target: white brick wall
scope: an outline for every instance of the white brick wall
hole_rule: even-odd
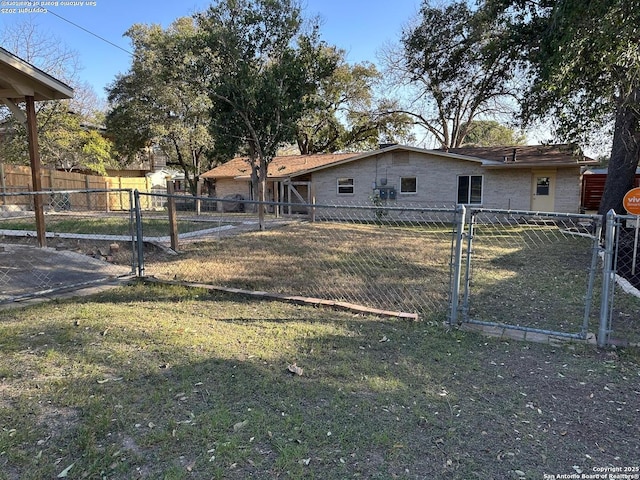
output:
[[[527,210],[531,209],[532,170],[527,168],[509,168],[499,169],[482,167],[481,163],[433,156],[416,152],[410,152],[409,161],[402,164],[394,164],[391,153],[382,154],[313,173],[313,179],[316,189],[316,199],[318,204],[349,203],[368,203],[373,192],[372,185],[375,180],[379,186],[381,179],[387,178],[387,186],[396,188],[398,193],[395,204],[418,203],[436,207],[456,205],[457,197],[457,184],[459,175],[483,175],[483,207],[490,208]],[[580,190],[579,167],[558,169],[556,174],[555,211],[567,212],[571,213],[579,211],[579,200]],[[355,178],[355,191],[353,195],[337,195],[337,178]],[[400,194],[400,177],[417,177],[417,194]]]
[[[403,151],[399,160],[393,161],[393,151],[314,172],[311,177],[315,185],[316,203],[321,204],[369,204],[373,192],[372,185],[375,181],[379,187],[382,179],[386,178],[388,187],[395,187],[398,199],[387,203],[397,205],[417,203],[434,207],[449,207],[455,205],[457,200],[457,184],[459,175],[483,175],[483,200],[482,207],[499,209],[530,210],[531,206],[533,170],[528,168],[487,168],[476,162],[447,158],[416,152]],[[556,169],[555,196],[555,211],[573,213],[579,212],[580,188],[579,166]],[[227,195],[238,193],[250,199],[248,180],[236,181],[232,179],[217,179],[216,184],[216,197],[221,198]],[[400,177],[417,177],[417,194],[400,194]],[[354,194],[337,195],[337,178],[355,178]]]

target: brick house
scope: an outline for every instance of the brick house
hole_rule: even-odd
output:
[[[416,204],[441,207],[463,204],[487,208],[575,213],[580,209],[581,177],[583,166],[595,164],[594,160],[577,154],[567,145],[462,148],[446,150],[431,150],[398,145],[393,145],[378,150],[360,153],[282,156],[274,158],[268,168],[267,197],[269,201],[297,203],[315,203],[319,205],[352,204],[370,204],[375,196],[388,205]],[[201,175],[211,186],[217,198],[231,197],[252,199],[250,168],[247,158],[236,158]]]

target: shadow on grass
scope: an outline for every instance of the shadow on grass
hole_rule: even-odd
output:
[[[622,465],[637,457],[638,447],[628,434],[638,412],[638,380],[631,375],[636,367],[616,357],[601,358],[597,352],[577,347],[567,350],[492,341],[459,332],[448,333],[433,325],[348,314],[179,288],[137,285],[75,303],[61,302],[2,314],[0,328],[3,347],[0,449],[0,478],[53,478],[71,464],[70,478],[316,478],[433,478],[437,479],[502,478],[519,469],[532,478],[544,471],[570,472],[572,465],[608,465],[616,454]],[[292,376],[286,369],[292,361],[304,369],[303,376]]]
[[[483,243],[480,236],[474,246],[474,255],[472,259],[472,279],[470,291],[470,317],[479,320],[568,333],[580,333],[584,319],[590,270],[592,259],[592,243],[585,238],[555,238],[528,245],[523,242],[519,245],[511,238],[509,243],[501,242],[493,244]],[[592,298],[590,304],[590,319],[596,323],[600,305]],[[596,270],[592,295],[596,294],[597,286],[600,279]]]

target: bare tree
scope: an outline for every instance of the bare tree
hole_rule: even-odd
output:
[[[516,90],[512,82],[515,76],[507,57],[498,50],[491,49],[489,39],[499,33],[499,27],[478,14],[464,1],[455,2],[443,7],[432,7],[428,0],[423,3],[418,18],[404,29],[399,44],[384,46],[379,55],[384,66],[384,75],[388,83],[398,94],[399,98],[388,111],[395,113],[402,113],[412,116],[415,125],[425,130],[438,148],[454,148],[463,144],[474,119],[503,119],[515,111],[513,100]]]

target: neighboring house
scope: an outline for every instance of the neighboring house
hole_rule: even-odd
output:
[[[166,168],[161,169],[153,172],[146,173],[145,177],[148,178],[151,184],[151,188],[156,189],[166,189],[166,183],[168,178],[175,182],[175,191],[183,191],[185,184],[185,176],[183,172]]]
[[[429,150],[412,147],[393,145],[379,150],[361,153],[275,157],[268,167],[267,200],[296,203],[315,203],[319,205],[348,204],[371,204],[376,197],[388,205],[416,204],[441,207],[463,204],[487,208],[573,213],[580,211],[581,169],[597,162],[584,156],[576,156],[567,145],[473,148],[442,150]],[[251,200],[250,166],[246,158],[236,158],[201,175],[201,177],[212,183],[217,198],[240,196]]]

